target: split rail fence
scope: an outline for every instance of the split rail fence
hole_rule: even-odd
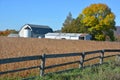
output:
[[[103,50],[99,50],[86,52],[74,53],[60,54],[46,54],[35,56],[20,57],[14,58],[0,59],[0,65],[3,64],[13,63],[18,62],[28,61],[35,60],[41,60],[41,64],[39,66],[35,66],[24,68],[13,70],[4,71],[0,71],[0,75],[6,74],[9,73],[17,72],[31,69],[38,68],[40,69],[40,76],[44,76],[45,73],[43,72],[47,69],[63,66],[77,63],[79,64],[79,68],[80,68],[84,67],[84,63],[91,60],[96,59],[98,58],[99,60],[99,62],[97,63],[102,64],[104,63],[104,59],[109,57],[118,56],[119,58],[120,54],[120,49],[105,49]],[[49,66],[45,66],[46,60],[46,59],[50,58],[48,59],[52,58],[56,58],[69,57],[74,57],[76,56],[81,56],[79,60],[71,62],[70,62],[59,64]],[[90,55],[92,54],[100,54],[100,56],[94,57],[87,59],[85,59],[86,55]],[[118,54],[108,55],[109,56],[104,56],[105,52],[118,52]]]

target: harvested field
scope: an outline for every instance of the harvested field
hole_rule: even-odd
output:
[[[4,37],[0,37],[0,57],[1,59],[5,58],[18,57],[26,56],[39,55],[44,54],[42,53],[51,54],[68,53],[88,51],[98,50],[105,49],[120,49],[120,42],[105,42],[93,41],[73,40],[59,40],[45,39],[29,38],[12,38]],[[10,70],[23,67],[38,65],[40,64],[40,61],[29,61],[31,62],[26,61],[28,62],[24,62],[16,63],[12,64],[0,65],[0,71],[9,70]],[[48,59],[46,65],[58,64],[61,63],[71,61],[78,60],[81,58],[77,57],[71,57],[69,58],[64,58],[52,59]],[[63,69],[70,68],[78,66],[78,64],[73,65],[65,66],[48,70],[46,71],[54,71]],[[30,73],[33,73],[33,71],[36,73],[40,73],[39,72],[38,68],[37,70],[33,70],[29,71],[26,71],[21,74],[20,73],[16,75],[25,76]],[[95,56],[94,54],[93,56]],[[89,55],[88,57],[90,57]],[[13,73],[12,75],[14,75]]]

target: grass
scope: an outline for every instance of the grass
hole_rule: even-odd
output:
[[[89,67],[82,69],[77,69],[67,72],[59,74],[50,74],[43,77],[37,77],[33,79],[28,79],[31,80],[120,80],[120,60],[116,59],[118,60],[114,60],[114,61],[112,60],[107,63],[109,64],[104,64],[102,65]],[[20,80],[21,78],[0,78],[0,80]]]
[[[68,53],[88,51],[98,50],[105,49],[120,49],[120,42],[106,42],[92,41],[74,40],[58,40],[46,39],[28,38],[16,38],[0,37],[0,59],[7,58],[18,57],[29,56],[38,55],[42,55],[43,53],[50,54],[57,54],[64,53],[64,54]],[[19,68],[35,66],[38,66],[40,63],[39,59],[38,61],[28,61],[16,63],[7,64],[3,65],[0,65],[0,71],[13,70]],[[55,64],[59,64],[67,62],[76,61],[80,59],[79,57],[68,57],[70,58],[65,58],[51,59],[47,59],[46,66],[52,65]],[[22,77],[29,76],[31,73],[35,75],[39,75],[39,70],[38,69],[34,70],[24,71],[17,74],[9,74],[6,76],[18,76]],[[55,71],[60,70],[71,68],[78,67],[78,64],[74,64],[76,65],[61,66],[63,67],[54,68],[49,70],[44,71],[47,72],[51,72]],[[95,56],[97,55],[90,55],[85,58],[89,58]],[[114,53],[107,53],[104,55],[109,55]],[[93,63],[97,60],[95,60],[91,62],[93,62]],[[90,64],[92,63],[90,62],[89,62]],[[87,62],[86,64],[88,64]]]
[[[115,61],[109,61],[108,64],[101,65],[99,66],[95,66],[83,69],[77,69],[67,73],[58,74],[54,74],[46,76],[42,78],[37,78],[34,80],[120,80],[120,60],[118,61],[119,60]]]
[[[80,70],[82,69],[77,69],[71,72],[60,74],[56,74],[49,76],[44,77],[46,78],[42,78],[40,79],[39,77],[39,80],[45,80],[43,79],[48,80],[48,79],[51,80],[120,80],[120,63],[116,62],[115,63],[113,62],[109,62],[109,64],[99,65],[101,66],[95,66],[87,68]],[[118,65],[119,63],[119,67]]]

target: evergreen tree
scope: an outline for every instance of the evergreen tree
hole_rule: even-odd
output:
[[[62,31],[62,32],[66,32],[66,33],[70,31],[69,29],[69,25],[70,27],[72,20],[73,22],[73,18],[71,12],[69,12],[69,13],[65,20],[63,24]]]

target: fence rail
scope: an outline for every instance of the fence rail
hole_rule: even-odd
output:
[[[46,58],[55,58],[68,57],[79,56],[83,54],[81,53],[68,53],[66,54],[48,54],[47,53]]]
[[[33,56],[22,57],[14,58],[0,59],[0,65],[3,64],[11,63],[20,62],[34,60],[41,60],[41,64],[38,66],[34,66],[34,65],[31,67],[24,68],[13,70],[5,71],[1,72],[0,70],[0,75],[7,74],[7,73],[11,73],[21,71],[32,69],[37,68],[41,69],[40,70],[40,76],[44,76],[45,73],[43,72],[47,69],[48,69],[62,66],[72,64],[78,63],[79,64],[79,68],[85,67],[83,65],[85,64],[83,63],[94,59],[98,58],[101,60],[97,63],[102,64],[105,57],[106,58],[115,56],[119,56],[120,54],[120,53],[119,54],[115,54],[106,56],[104,56],[105,52],[116,52],[120,52],[120,50],[120,49],[105,49],[103,50],[99,50],[86,52],[74,53],[59,54],[45,54],[41,55]],[[46,60],[46,59],[50,58],[50,59],[54,58],[69,57],[73,57],[76,56],[80,56],[80,59],[79,60],[65,63],[53,65],[47,66],[45,66]],[[93,54],[101,54],[98,56],[86,59],[85,58],[86,55],[90,55]]]
[[[40,55],[36,56],[31,56],[23,57],[13,58],[1,59],[0,60],[0,64],[4,64],[17,62],[28,61],[33,60],[37,60],[42,59],[42,56]]]

